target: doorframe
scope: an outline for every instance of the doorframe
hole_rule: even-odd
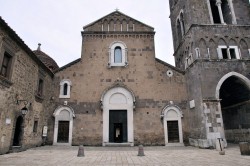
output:
[[[165,146],[181,146],[185,145],[183,143],[183,137],[182,124],[182,120],[181,118],[183,117],[182,113],[179,108],[180,107],[174,106],[166,106],[163,110],[163,118],[164,128],[165,142]],[[167,121],[178,121],[179,138],[179,143],[169,143],[168,140],[168,130]],[[175,117],[169,117],[167,116],[169,111],[173,111],[175,112],[177,116]]]
[[[54,134],[53,145],[71,145],[72,143],[73,124],[73,119],[75,116],[74,110],[71,108],[67,106],[60,106],[54,111],[53,115],[55,118],[54,130]],[[57,142],[58,134],[58,127],[59,123],[58,122],[60,121],[69,121],[69,139],[68,143],[61,143]],[[60,116],[60,113],[63,111],[67,111],[69,116],[68,117],[62,116]]]
[[[135,100],[135,98],[132,92],[127,89],[128,88],[118,86],[118,87],[109,88],[108,90],[104,92],[101,98],[102,107],[103,113],[103,141],[102,145],[105,146],[109,144],[109,114],[110,110],[127,110],[127,138],[128,142],[127,142],[130,146],[134,146],[134,131],[133,116],[133,112]],[[111,98],[115,98],[117,96],[121,97],[125,100],[124,101],[123,103],[114,103],[110,102]]]

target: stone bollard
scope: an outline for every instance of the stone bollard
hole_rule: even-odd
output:
[[[223,139],[221,138],[217,138],[217,146],[219,146],[215,148],[219,150],[219,154],[221,155],[225,155],[224,144]]]
[[[143,145],[139,145],[138,152],[138,156],[145,156],[144,153]]]
[[[239,144],[241,155],[250,155],[250,144],[247,142],[240,142]]]
[[[84,149],[83,145],[80,145],[79,148],[77,157],[84,157]]]

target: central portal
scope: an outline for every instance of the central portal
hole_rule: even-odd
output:
[[[109,115],[109,142],[121,143],[126,142],[127,142],[127,134],[128,136],[127,127],[127,110],[110,110]]]
[[[131,91],[130,91],[123,87],[113,87],[104,92],[101,98],[102,107],[103,111],[103,146],[117,146],[121,144],[124,146],[134,146],[134,135],[133,130],[134,132],[133,124],[134,126],[133,118],[133,114],[134,114],[133,110],[134,108],[135,98]]]

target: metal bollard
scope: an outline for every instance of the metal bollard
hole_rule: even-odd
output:
[[[80,145],[79,148],[77,157],[84,157],[84,149],[83,145]]]
[[[138,152],[138,156],[145,156],[144,153],[143,145],[139,145]]]

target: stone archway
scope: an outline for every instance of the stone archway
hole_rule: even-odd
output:
[[[21,146],[21,144],[23,133],[23,122],[24,120],[22,116],[19,116],[16,121],[15,129],[14,134],[13,142],[13,146]]]
[[[54,138],[53,145],[71,145],[72,143],[72,139],[73,123],[73,119],[75,116],[73,109],[69,107],[65,106],[60,106],[54,111],[53,116],[55,117],[54,134]]]
[[[167,146],[174,146],[183,145],[183,138],[182,123],[182,119],[181,119],[183,116],[180,110],[177,106],[166,106],[163,110],[163,120],[164,126],[165,144]]]
[[[227,142],[231,142],[250,141],[250,135],[248,131],[250,128],[250,124],[249,120],[250,116],[249,114],[250,100],[250,80],[244,76],[240,74],[235,72],[231,72],[222,77],[217,86],[216,90],[216,97],[220,99],[220,108],[222,116],[225,136]]]
[[[134,131],[133,118],[133,113],[134,103],[135,99],[133,93],[127,89],[123,87],[113,87],[104,92],[101,99],[103,112],[103,146],[106,146],[110,144],[121,144],[119,143],[126,144],[133,146],[134,144],[134,134],[133,129]]]

